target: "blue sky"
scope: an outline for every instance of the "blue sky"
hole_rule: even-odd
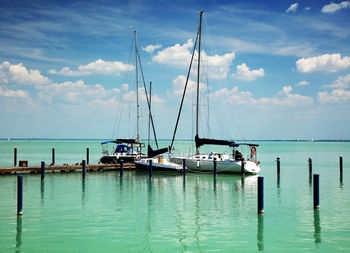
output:
[[[350,1],[162,1],[0,1],[0,137],[74,138],[135,137],[135,98],[134,55],[131,51],[134,29],[137,29],[138,43],[146,83],[153,82],[152,99],[153,112],[158,138],[171,138],[174,127],[185,78],[199,22],[199,10],[204,9],[200,120],[200,136],[235,139],[350,139]],[[190,86],[186,98],[177,136],[181,138],[191,138],[193,134],[194,91],[195,71],[190,75]],[[141,136],[147,139],[147,110],[141,90]]]

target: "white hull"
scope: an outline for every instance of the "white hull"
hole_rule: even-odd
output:
[[[152,160],[152,170],[163,171],[182,171],[183,169],[184,168],[180,165],[172,162],[170,162],[165,159],[151,158],[145,158],[135,162],[136,168],[139,169],[143,170],[147,170],[150,163],[149,161]]]
[[[187,160],[186,161],[186,166],[188,170],[206,172],[213,172],[214,168],[214,161],[209,159],[195,159],[192,157],[171,157],[169,161],[182,165],[183,163],[183,159]],[[239,161],[231,159],[221,160],[217,161],[217,173],[241,173],[242,161]],[[260,172],[260,168],[255,162],[251,161],[244,161],[244,173],[256,174]]]

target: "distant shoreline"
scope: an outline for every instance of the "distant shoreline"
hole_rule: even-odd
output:
[[[24,141],[28,140],[35,141],[103,141],[110,140],[110,139],[88,138],[35,138],[0,138],[0,141]],[[233,140],[236,142],[350,142],[350,140],[344,139],[345,140],[329,139],[316,139],[318,140],[312,139],[314,140],[308,139],[287,139],[283,140],[275,139],[254,139],[250,140]],[[179,139],[175,141],[192,141],[194,140],[188,139]],[[159,139],[159,141],[171,141],[171,139]],[[144,142],[147,140],[143,140]]]

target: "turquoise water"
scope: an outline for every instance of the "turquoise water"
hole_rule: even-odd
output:
[[[89,172],[85,181],[82,182],[80,173],[62,173],[47,174],[42,184],[40,180],[40,175],[28,174],[23,175],[24,198],[23,217],[16,217],[17,177],[14,175],[0,176],[0,252],[200,252],[253,252],[257,251],[276,252],[350,252],[350,176],[349,171],[350,143],[260,142],[258,153],[264,179],[265,215],[257,215],[257,176],[218,175],[216,181],[211,174],[194,174],[188,173],[185,179],[180,174],[167,174],[154,172],[151,181],[146,173],[131,171],[124,171],[124,177],[120,178],[118,171],[102,172]],[[0,141],[1,166],[8,166],[13,164],[13,147],[17,146],[19,159],[29,160],[30,165],[39,165],[41,160],[51,162],[51,148],[56,147],[56,163],[74,163],[85,159],[86,146],[90,148],[90,161],[94,162],[98,160],[101,151],[99,141]],[[308,164],[308,156],[313,157],[313,172],[320,174],[320,210],[314,212],[312,200],[312,185],[309,179]],[[338,161],[340,155],[344,157],[344,175],[340,181]],[[281,174],[278,181],[276,174],[276,156],[281,157]],[[183,152],[188,151],[189,142],[179,142],[176,148]]]

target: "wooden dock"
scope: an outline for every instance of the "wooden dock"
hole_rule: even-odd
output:
[[[27,173],[40,173],[41,171],[41,166],[35,166],[21,167],[18,166],[14,167],[0,167],[0,175],[12,174]],[[82,169],[82,165],[80,164],[72,165],[66,164],[62,164],[64,165],[45,165],[45,171],[48,172],[70,172],[81,171]],[[86,165],[86,170],[89,171],[97,171],[116,170],[120,170],[120,165],[119,163],[117,164],[90,164]],[[135,164],[133,163],[124,163],[123,168],[127,170],[131,170],[135,169]]]

